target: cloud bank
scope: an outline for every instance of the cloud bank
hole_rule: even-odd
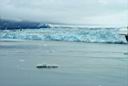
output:
[[[128,8],[127,3],[128,5],[128,0],[0,0],[0,17],[5,19],[20,20],[35,21],[47,23],[54,23],[73,24],[89,24],[110,25],[127,25],[128,23]]]

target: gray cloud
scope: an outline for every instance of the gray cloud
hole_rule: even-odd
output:
[[[128,5],[127,7],[128,1],[126,0],[4,0],[0,0],[0,17],[2,18],[18,20],[22,20],[37,21],[48,23],[50,22],[53,23],[58,23],[77,24],[97,24],[114,25],[114,24],[121,25],[125,25],[127,24],[128,16],[127,18],[128,10]]]

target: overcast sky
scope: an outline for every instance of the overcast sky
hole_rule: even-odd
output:
[[[0,0],[0,18],[10,19],[17,20],[21,20],[38,21],[48,23],[55,23],[74,24],[92,24],[111,25],[128,25],[128,0]]]

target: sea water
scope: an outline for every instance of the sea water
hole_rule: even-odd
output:
[[[128,48],[127,44],[118,44],[90,43],[72,42],[68,42],[46,41],[9,41],[5,40],[7,41],[0,41],[0,85],[3,86],[128,86]],[[58,65],[58,68],[54,69],[37,69],[35,65],[42,64]]]

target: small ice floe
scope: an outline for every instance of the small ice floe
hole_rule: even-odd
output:
[[[20,59],[19,62],[24,62],[25,60],[24,59]]]
[[[45,47],[49,46],[47,44],[43,44],[44,48]]]
[[[39,69],[42,68],[48,69],[53,68],[58,68],[58,66],[57,65],[53,65],[43,64],[39,64],[35,67]]]

